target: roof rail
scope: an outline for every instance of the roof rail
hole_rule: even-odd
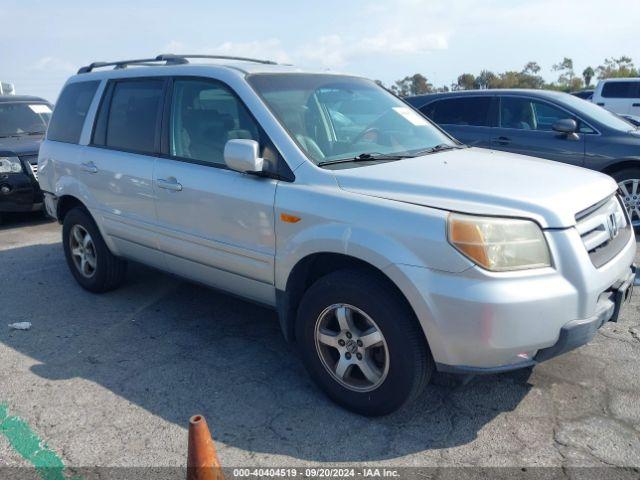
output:
[[[156,57],[157,60],[184,60],[188,62],[188,58],[201,59],[213,59],[234,60],[255,63],[265,64],[272,65],[276,65],[277,63],[273,61],[269,60],[258,59],[246,57],[236,56],[217,55],[195,54],[161,54]]]
[[[188,63],[187,59],[173,58],[160,58],[161,56],[153,58],[126,60],[111,62],[94,62],[86,66],[82,67],[78,70],[78,74],[87,73],[96,68],[100,68],[110,66],[114,66],[114,69],[121,69],[125,68],[129,65],[144,65],[151,66],[156,62],[160,62],[164,61],[166,65],[173,64],[181,64]]]
[[[166,65],[189,64],[188,58],[216,59],[233,60],[257,63],[275,65],[276,62],[269,60],[265,60],[234,56],[214,55],[202,55],[198,54],[190,55],[162,54],[153,58],[126,60],[111,62],[94,62],[86,66],[81,67],[77,73],[81,74],[90,72],[96,68],[100,68],[112,66],[116,69],[123,69],[130,65],[135,65],[152,66],[157,62],[165,62]]]

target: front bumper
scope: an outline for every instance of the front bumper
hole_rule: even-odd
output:
[[[42,208],[43,196],[36,179],[26,173],[11,173],[9,174],[0,174],[0,212],[28,212],[38,210]]]
[[[415,311],[427,338],[436,364],[440,371],[471,374],[496,373],[530,366],[587,343],[606,321],[616,320],[623,301],[619,295],[630,295],[635,274],[634,260],[636,249],[635,239],[631,238],[618,254],[607,264],[597,268],[592,263],[575,228],[545,232],[556,263],[554,267],[523,272],[491,273],[475,267],[458,274],[430,270],[425,268],[397,265],[388,268],[387,273],[399,286]]]

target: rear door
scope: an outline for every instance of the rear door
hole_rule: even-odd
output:
[[[260,143],[261,153],[267,164],[272,164],[276,159],[272,146],[243,103],[228,86],[216,80],[186,77],[173,79],[166,105],[163,124],[163,157],[157,160],[154,177],[157,194],[156,206],[161,229],[159,244],[165,255],[167,268],[177,274],[268,304],[275,303],[274,270],[275,247],[274,202],[277,180],[233,171],[227,168],[223,156],[224,147],[230,139],[253,139]]]
[[[162,256],[157,249],[156,216],[154,199],[153,170],[156,156],[159,152],[159,130],[166,79],[158,77],[109,81],[97,115],[92,141],[92,148],[87,149],[81,161],[82,177],[96,203],[99,222],[119,253],[158,266],[162,266]]]
[[[437,100],[428,104],[419,110],[455,138],[468,145],[487,148],[491,146],[492,127],[496,124],[496,117],[493,96],[485,95],[481,96],[462,96]]]
[[[494,149],[553,160],[581,166],[584,162],[585,142],[584,134],[568,135],[555,132],[552,127],[555,122],[561,119],[572,118],[580,125],[581,121],[574,115],[556,105],[546,101],[522,96],[499,96],[499,125],[494,129],[491,144]]]

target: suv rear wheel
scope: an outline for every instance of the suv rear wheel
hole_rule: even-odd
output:
[[[640,227],[640,168],[627,168],[614,173],[612,175],[618,184],[623,201],[631,219],[632,224],[636,229]]]
[[[360,414],[373,416],[391,413],[419,395],[428,381],[433,370],[433,362],[422,332],[412,312],[401,297],[382,279],[365,271],[355,270],[341,270],[320,278],[305,293],[298,310],[296,333],[303,361],[311,376],[329,397],[346,408]]]
[[[76,207],[66,214],[63,224],[63,246],[67,263],[76,281],[85,289],[95,293],[100,293],[115,289],[123,282],[126,269],[126,262],[111,253],[105,243],[95,223],[89,214],[82,208]]]

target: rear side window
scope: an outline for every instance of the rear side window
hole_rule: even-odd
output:
[[[614,82],[606,82],[603,86],[601,95],[605,98],[640,98],[640,82],[636,81],[618,81]]]
[[[148,79],[140,80],[136,79],[115,82],[108,91],[99,112],[94,135],[94,143],[115,149],[140,153],[153,153],[158,126],[163,95],[164,79]]]
[[[89,81],[87,82],[78,82],[67,85],[62,92],[55,107],[53,115],[48,129],[47,138],[50,140],[78,144],[87,113],[99,84],[99,81]]]
[[[468,98],[453,98],[436,101],[422,108],[421,111],[438,124],[451,125],[490,126],[490,118],[489,114],[491,105],[491,97],[472,97]]]

